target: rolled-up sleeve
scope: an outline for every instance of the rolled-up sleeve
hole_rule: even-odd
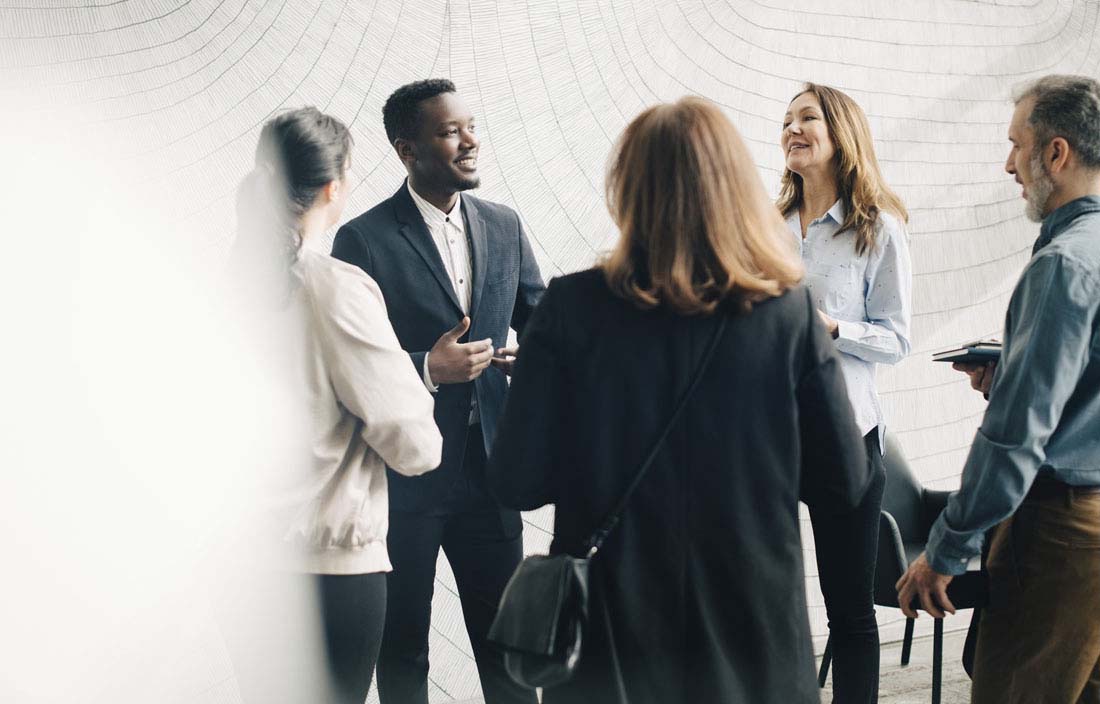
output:
[[[969,453],[958,492],[953,495],[932,529],[926,551],[932,568],[942,574],[959,574],[965,571],[967,562],[980,552],[985,531],[1012,515],[1022,502],[1045,459],[1045,446],[1058,426],[1063,411],[1087,365],[1100,283],[1096,274],[1073,260],[1053,252],[1035,257],[1025,271],[1010,301],[1003,354],[995,375],[985,416]]]
[[[891,216],[883,215],[880,219],[877,248],[870,255],[864,280],[865,321],[838,320],[838,330],[835,342],[837,350],[871,362],[894,364],[903,359],[910,351],[910,340],[912,272],[906,233],[901,223]]]

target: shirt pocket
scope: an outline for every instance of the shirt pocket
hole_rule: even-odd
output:
[[[823,307],[824,313],[833,314],[851,310],[861,302],[863,297],[863,284],[862,267],[854,262],[832,262],[810,261],[807,265],[807,283],[817,304]]]

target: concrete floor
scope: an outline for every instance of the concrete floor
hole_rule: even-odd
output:
[[[880,689],[879,704],[928,704],[931,700],[932,653],[932,636],[914,638],[909,666],[900,667],[901,642],[882,645],[881,653]],[[943,683],[941,693],[941,704],[968,704],[970,700],[970,680],[961,666],[961,657],[966,631],[947,632],[944,637],[943,672]],[[831,702],[831,676],[822,692],[822,704]],[[483,704],[483,699],[477,698],[451,704]],[[816,664],[820,667],[820,658]]]
[[[901,642],[884,644],[881,650],[880,693],[879,704],[925,704],[931,702],[932,658],[932,638],[928,636],[914,639],[909,666],[900,667]],[[944,637],[943,670],[943,683],[941,693],[941,704],[966,704],[970,702],[970,680],[960,663],[966,630],[946,633]],[[831,676],[822,692],[822,703],[827,704],[831,701]]]

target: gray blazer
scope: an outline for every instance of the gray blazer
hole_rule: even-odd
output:
[[[424,357],[441,335],[455,326],[463,316],[459,301],[428,229],[404,183],[393,196],[342,226],[336,234],[332,256],[363,268],[380,286],[398,340],[422,377]],[[494,347],[506,346],[509,326],[521,333],[545,287],[535,259],[517,214],[511,208],[462,194],[463,215],[470,239],[473,274],[469,332],[459,341],[492,339]],[[506,376],[490,366],[474,382],[441,385],[435,396],[434,417],[444,440],[440,468],[419,477],[406,477],[388,472],[391,510],[428,512],[442,505],[458,476],[463,461],[472,394],[476,394],[486,451],[491,448],[508,387]]]

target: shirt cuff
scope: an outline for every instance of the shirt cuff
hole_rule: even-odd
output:
[[[965,573],[970,562],[978,553],[969,553],[965,550],[958,550],[945,542],[949,538],[942,514],[932,527],[925,550],[927,560],[934,571],[940,574],[956,576]]]
[[[849,352],[857,346],[856,341],[861,331],[859,325],[850,321],[837,320],[837,334],[834,342],[838,351]]]
[[[431,378],[429,368],[429,362],[430,352],[426,352],[423,361],[423,380],[425,385],[429,392],[434,393],[438,392],[438,386],[434,384]]]

